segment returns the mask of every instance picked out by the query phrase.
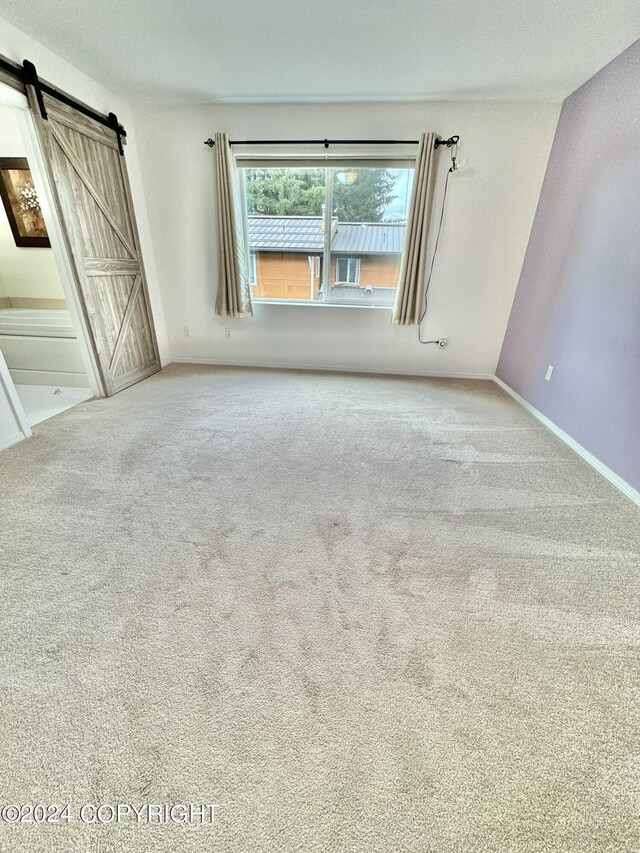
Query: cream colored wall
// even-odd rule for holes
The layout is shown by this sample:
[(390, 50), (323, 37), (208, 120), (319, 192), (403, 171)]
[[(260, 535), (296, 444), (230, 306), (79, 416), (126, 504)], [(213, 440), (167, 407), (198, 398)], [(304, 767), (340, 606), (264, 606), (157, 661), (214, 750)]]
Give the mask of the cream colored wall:
[[(64, 307), (65, 301), (63, 290), (52, 250), (45, 248), (36, 248), (16, 247), (4, 207), (0, 204), (0, 300), (8, 307), (27, 307), (24, 300), (47, 300), (40, 307)], [(25, 157), (25, 152), (19, 127), (14, 111), (11, 107), (0, 104), (0, 157)], [(38, 307), (38, 303), (34, 301), (34, 307)]]

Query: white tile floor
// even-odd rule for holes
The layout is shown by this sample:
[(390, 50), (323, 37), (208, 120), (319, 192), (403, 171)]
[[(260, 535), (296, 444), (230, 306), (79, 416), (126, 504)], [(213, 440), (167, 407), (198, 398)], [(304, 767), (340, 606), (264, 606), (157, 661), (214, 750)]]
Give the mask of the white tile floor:
[(62, 387), (43, 385), (34, 385), (16, 384), (16, 390), (26, 414), (29, 425), (33, 426), (91, 398), (93, 394), (89, 388)]

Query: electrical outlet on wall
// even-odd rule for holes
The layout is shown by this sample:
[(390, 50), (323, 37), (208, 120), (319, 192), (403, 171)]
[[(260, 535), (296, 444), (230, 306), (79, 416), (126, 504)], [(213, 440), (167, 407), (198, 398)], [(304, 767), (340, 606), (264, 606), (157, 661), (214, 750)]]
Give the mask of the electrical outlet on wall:
[(230, 327), (226, 327), (225, 330), (225, 336), (227, 339), (231, 339), (232, 335), (232, 331)]
[(189, 326), (184, 326), (183, 329), (183, 333), (185, 337), (190, 337), (191, 335), (191, 330)]
[(554, 368), (552, 365), (549, 365), (546, 372), (545, 379), (546, 381), (550, 381)]

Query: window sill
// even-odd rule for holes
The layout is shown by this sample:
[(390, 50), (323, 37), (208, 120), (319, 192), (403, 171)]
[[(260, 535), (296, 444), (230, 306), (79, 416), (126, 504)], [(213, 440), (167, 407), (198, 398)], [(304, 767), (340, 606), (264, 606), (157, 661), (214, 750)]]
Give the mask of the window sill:
[(392, 311), (394, 307), (390, 305), (360, 304), (333, 302), (323, 302), (290, 300), (260, 299), (252, 298), (252, 304), (257, 305), (265, 305), (319, 308), (343, 308), (368, 309)]

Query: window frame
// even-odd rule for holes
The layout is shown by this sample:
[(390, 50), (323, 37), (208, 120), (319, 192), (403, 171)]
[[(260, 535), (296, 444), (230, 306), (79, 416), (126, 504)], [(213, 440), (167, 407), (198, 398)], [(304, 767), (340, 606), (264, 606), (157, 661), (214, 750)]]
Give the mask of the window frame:
[[(393, 303), (371, 300), (359, 302), (352, 299), (341, 299), (329, 291), (336, 285), (361, 286), (361, 259), (347, 255), (348, 261), (357, 261), (357, 281), (350, 282), (331, 281), (331, 256), (336, 258), (336, 277), (339, 257), (331, 249), (333, 210), (333, 187), (336, 173), (345, 171), (345, 158), (339, 158), (340, 162), (327, 158), (317, 161), (295, 156), (257, 159), (248, 156), (235, 159), (238, 172), (242, 218), (247, 256), (257, 254), (250, 251), (248, 235), (248, 219), (246, 181), (246, 172), (256, 169), (285, 169), (322, 168), (325, 172), (324, 236), (322, 254), (317, 256), (318, 263), (323, 259), (321, 288), (322, 300), (251, 297), (254, 304), (346, 308), (363, 308), (393, 310)], [(375, 158), (349, 158), (348, 162), (357, 168), (404, 169), (412, 171), (411, 181), (415, 180), (415, 155), (400, 156), (379, 155)], [(255, 277), (257, 285), (257, 267), (255, 267)], [(404, 254), (405, 246), (400, 256)]]

